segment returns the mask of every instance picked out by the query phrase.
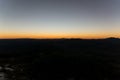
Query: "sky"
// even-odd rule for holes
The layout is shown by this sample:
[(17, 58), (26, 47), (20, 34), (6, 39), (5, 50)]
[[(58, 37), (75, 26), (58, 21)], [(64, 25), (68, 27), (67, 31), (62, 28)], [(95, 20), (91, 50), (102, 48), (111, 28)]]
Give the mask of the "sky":
[(0, 0), (0, 38), (97, 38), (116, 37), (120, 37), (120, 0)]

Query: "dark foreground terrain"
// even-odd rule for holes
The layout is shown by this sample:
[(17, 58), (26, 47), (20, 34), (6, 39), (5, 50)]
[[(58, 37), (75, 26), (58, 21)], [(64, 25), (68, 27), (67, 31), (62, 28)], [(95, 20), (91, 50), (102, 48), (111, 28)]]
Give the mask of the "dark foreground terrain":
[(110, 38), (106, 39), (87, 40), (81, 39), (1, 39), (0, 42), (0, 73), (4, 73), (6, 78), (9, 80), (120, 80), (120, 39), (113, 38)]

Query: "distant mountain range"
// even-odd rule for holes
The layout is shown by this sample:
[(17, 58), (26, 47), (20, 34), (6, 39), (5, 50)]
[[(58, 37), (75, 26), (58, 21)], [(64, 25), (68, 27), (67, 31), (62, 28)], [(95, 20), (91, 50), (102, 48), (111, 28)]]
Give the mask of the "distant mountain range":
[(75, 55), (86, 54), (103, 55), (120, 55), (120, 40), (119, 38), (109, 37), (111, 38), (101, 39), (77, 39), (79, 38), (73, 39), (29, 39), (25, 38), (17, 39), (0, 39), (0, 54), (5, 56), (10, 55), (8, 56), (18, 55), (16, 56), (23, 55), (39, 54), (37, 53), (42, 54), (40, 53), (45, 54), (50, 54), (67, 55)]

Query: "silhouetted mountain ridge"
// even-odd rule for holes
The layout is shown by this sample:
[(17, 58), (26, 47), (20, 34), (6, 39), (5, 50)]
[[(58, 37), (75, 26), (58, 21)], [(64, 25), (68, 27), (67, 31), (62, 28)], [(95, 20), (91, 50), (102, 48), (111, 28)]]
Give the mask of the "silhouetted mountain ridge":
[(104, 54), (109, 54), (113, 55), (113, 51), (115, 56), (116, 53), (117, 55), (120, 54), (120, 39), (118, 38), (107, 38), (105, 39), (0, 39), (0, 54), (6, 55), (7, 54), (11, 55), (12, 54), (30, 54), (28, 55), (33, 54), (39, 53), (50, 54), (56, 53), (60, 54), (73, 55), (73, 53), (77, 55), (85, 53)]

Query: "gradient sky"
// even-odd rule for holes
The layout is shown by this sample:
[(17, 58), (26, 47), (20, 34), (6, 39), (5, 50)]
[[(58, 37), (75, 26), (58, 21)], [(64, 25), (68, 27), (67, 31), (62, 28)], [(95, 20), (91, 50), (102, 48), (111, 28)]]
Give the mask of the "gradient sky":
[(0, 0), (0, 38), (96, 38), (115, 37), (120, 37), (120, 0)]

